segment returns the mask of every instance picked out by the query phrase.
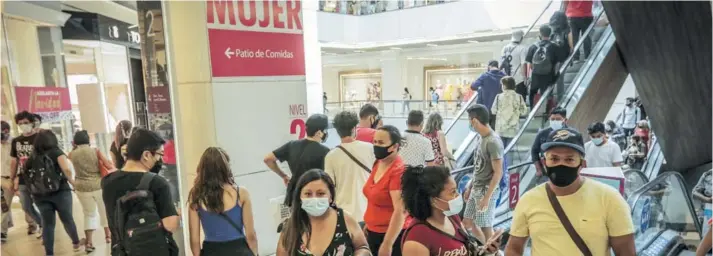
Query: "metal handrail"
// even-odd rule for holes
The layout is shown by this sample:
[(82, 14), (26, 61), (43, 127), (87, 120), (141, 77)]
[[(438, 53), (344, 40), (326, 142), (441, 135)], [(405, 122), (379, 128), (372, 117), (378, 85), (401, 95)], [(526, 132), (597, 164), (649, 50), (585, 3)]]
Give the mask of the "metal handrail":
[[(640, 199), (642, 194), (649, 191), (657, 185), (664, 183), (669, 178), (673, 176), (675, 180), (679, 183), (679, 187), (683, 189), (682, 193), (685, 198), (686, 204), (692, 217), (696, 217), (695, 209), (691, 200), (690, 191), (686, 190), (685, 180), (681, 174), (677, 172), (665, 172), (658, 176), (657, 178), (646, 184), (632, 193), (629, 199), (631, 207), (631, 214), (633, 215), (637, 204)], [(702, 238), (702, 224), (698, 221), (693, 221), (700, 238)]]
[[(550, 0), (546, 6), (533, 22), (530, 25), (524, 33), (523, 39), (524, 41), (524, 36), (528, 35), (532, 29), (536, 26), (537, 22), (541, 19), (544, 14), (550, 7), (554, 0)], [(461, 118), (460, 117), (466, 112), (468, 106), (469, 106), (476, 100), (477, 94), (477, 92), (464, 106), (458, 113), (456, 116), (456, 120)], [(456, 122), (454, 121), (449, 124), (444, 131), (445, 135), (448, 135), (448, 132), (454, 127)], [(516, 68), (515, 72), (517, 72), (520, 66), (523, 66), (521, 65)]]
[[(474, 166), (475, 165), (471, 165), (466, 167), (465, 167), (454, 170), (449, 173), (453, 176), (454, 176), (462, 173), (469, 170), (473, 170)], [(520, 168), (520, 167), (534, 163), (535, 162), (530, 161), (528, 162), (526, 162), (518, 164), (513, 166), (510, 166), (506, 169), (509, 171), (513, 169)]]

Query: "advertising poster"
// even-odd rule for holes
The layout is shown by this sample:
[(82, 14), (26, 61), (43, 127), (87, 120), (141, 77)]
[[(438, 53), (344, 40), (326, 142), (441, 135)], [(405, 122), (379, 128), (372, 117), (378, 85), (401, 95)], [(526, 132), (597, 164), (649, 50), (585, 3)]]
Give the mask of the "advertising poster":
[(232, 1), (207, 1), (207, 26), (210, 45), (211, 69), (213, 77), (275, 76), (305, 76), (305, 65), (304, 46), (301, 10), (302, 1)]
[(39, 114), (42, 118), (43, 122), (47, 123), (71, 119), (72, 118), (70, 98), (68, 88), (52, 87), (15, 87), (15, 94), (17, 110), (21, 112), (25, 110), (29, 112)]

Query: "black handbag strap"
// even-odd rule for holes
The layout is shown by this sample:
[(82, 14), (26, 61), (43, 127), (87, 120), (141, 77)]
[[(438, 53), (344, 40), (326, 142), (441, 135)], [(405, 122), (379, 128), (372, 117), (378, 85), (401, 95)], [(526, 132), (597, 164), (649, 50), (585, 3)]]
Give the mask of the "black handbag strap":
[(224, 213), (222, 212), (218, 214), (232, 225), (240, 234), (243, 234), (243, 231), (241, 227), (236, 223), (228, 216)]
[(582, 238), (576, 231), (569, 220), (551, 188), (546, 184), (545, 186), (548, 198), (557, 216), (567, 232), (573, 241), (579, 249), (583, 254), (585, 256), (592, 256), (591, 252)]
[(341, 149), (347, 156), (361, 167), (368, 173), (371, 173), (371, 169), (369, 168), (360, 161), (355, 157), (348, 151), (343, 147), (340, 145), (338, 145), (337, 148)]

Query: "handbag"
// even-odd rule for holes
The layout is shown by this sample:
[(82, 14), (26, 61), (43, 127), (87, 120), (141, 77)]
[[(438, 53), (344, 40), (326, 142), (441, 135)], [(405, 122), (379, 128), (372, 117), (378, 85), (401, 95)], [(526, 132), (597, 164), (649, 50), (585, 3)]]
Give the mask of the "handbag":
[(98, 167), (100, 172), (100, 176), (103, 178), (104, 177), (110, 173), (114, 171), (115, 168), (112, 166), (108, 166), (104, 163), (108, 162), (106, 160), (98, 149), (95, 149), (98, 161)]
[(572, 240), (580, 250), (584, 256), (592, 256), (591, 252), (582, 238), (576, 231), (569, 220), (551, 188), (547, 185), (545, 186), (548, 198), (557, 216)]

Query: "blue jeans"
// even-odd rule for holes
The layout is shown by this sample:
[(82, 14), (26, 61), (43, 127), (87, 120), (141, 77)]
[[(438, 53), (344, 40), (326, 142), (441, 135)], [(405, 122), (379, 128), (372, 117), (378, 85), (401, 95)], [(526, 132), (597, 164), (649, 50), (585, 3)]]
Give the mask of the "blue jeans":
[(70, 190), (61, 190), (53, 194), (46, 196), (39, 196), (35, 197), (35, 201), (41, 213), (43, 226), (42, 235), (46, 255), (54, 255), (54, 240), (56, 220), (55, 212), (57, 213), (67, 233), (71, 239), (73, 244), (79, 244), (80, 241), (78, 235), (75, 223), (72, 214), (72, 195)]
[(19, 195), (22, 208), (25, 213), (31, 217), (34, 223), (38, 224), (42, 227), (42, 220), (37, 210), (34, 206), (34, 201), (26, 185), (19, 185)]

